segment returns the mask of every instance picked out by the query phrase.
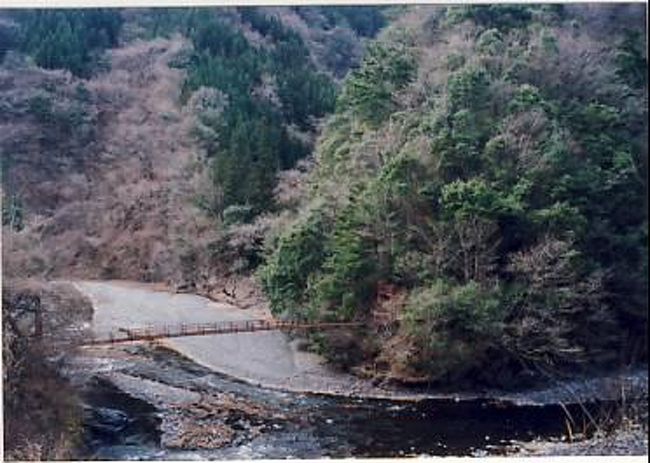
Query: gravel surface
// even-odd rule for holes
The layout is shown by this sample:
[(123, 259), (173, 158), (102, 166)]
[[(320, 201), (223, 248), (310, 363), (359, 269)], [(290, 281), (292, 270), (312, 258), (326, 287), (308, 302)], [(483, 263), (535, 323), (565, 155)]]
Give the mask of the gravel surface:
[(648, 455), (648, 439), (647, 430), (636, 429), (634, 430), (621, 430), (609, 436), (600, 436), (576, 442), (556, 441), (537, 441), (514, 444), (509, 454), (515, 456), (595, 456), (601, 455), (616, 456), (625, 456)]
[(622, 371), (617, 371), (599, 376), (561, 381), (557, 381), (556, 384), (537, 389), (532, 389), (521, 392), (511, 393), (501, 393), (502, 398), (519, 405), (543, 405), (559, 403), (583, 403), (595, 400), (611, 400), (616, 401), (621, 399), (622, 389), (628, 397), (648, 397), (648, 369), (637, 369)]
[(113, 372), (103, 377), (121, 390), (138, 399), (143, 400), (153, 405), (158, 408), (165, 408), (171, 404), (178, 405), (183, 405), (199, 401), (202, 398), (200, 394), (186, 389), (170, 386), (163, 383), (118, 372)]
[[(319, 392), (345, 395), (360, 393), (388, 397), (389, 394), (351, 376), (334, 372), (327, 368), (320, 357), (313, 354), (299, 351), (285, 334), (276, 331), (266, 332), (211, 335), (160, 340), (161, 344), (178, 352), (192, 360), (215, 371), (261, 386), (303, 392)], [(98, 335), (124, 328), (137, 328), (155, 325), (241, 320), (263, 318), (265, 314), (250, 309), (243, 310), (224, 303), (218, 303), (196, 295), (170, 293), (151, 285), (123, 282), (84, 282), (74, 282), (77, 288), (92, 300), (94, 308), (92, 330)]]
[[(319, 356), (299, 350), (284, 333), (277, 331), (265, 332), (227, 334), (165, 339), (157, 342), (212, 370), (258, 386), (289, 391), (399, 400), (416, 400), (434, 398), (465, 400), (483, 398), (505, 401), (521, 405), (541, 405), (559, 403), (583, 402), (598, 399), (617, 399), (623, 381), (628, 392), (639, 391), (647, 396), (649, 373), (645, 370), (614, 372), (609, 375), (559, 382), (555, 385), (514, 393), (496, 390), (471, 393), (455, 393), (417, 392), (379, 387), (350, 375), (331, 371)], [(268, 313), (262, 310), (243, 309), (195, 295), (171, 293), (158, 285), (119, 281), (98, 282), (92, 281), (78, 281), (73, 284), (92, 301), (94, 308), (92, 330), (99, 335), (123, 328), (138, 328), (155, 325), (258, 319), (268, 318)]]

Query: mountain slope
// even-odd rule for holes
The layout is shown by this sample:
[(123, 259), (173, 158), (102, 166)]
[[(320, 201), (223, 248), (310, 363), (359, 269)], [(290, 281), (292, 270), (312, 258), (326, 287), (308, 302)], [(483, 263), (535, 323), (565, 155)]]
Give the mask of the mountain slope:
[[(647, 358), (647, 221), (644, 194), (647, 189), (647, 85), (644, 77), (643, 26), (638, 9), (517, 6), (416, 9), (400, 18), (367, 52), (361, 68), (348, 77), (317, 147), (316, 165), (284, 231), (267, 242), (270, 255), (260, 275), (275, 313), (301, 319), (365, 320), (369, 327), (357, 338), (315, 338), (317, 347), (343, 365), (369, 368), (380, 376), (412, 381), (432, 381), (442, 385), (515, 385), (539, 378), (640, 361)], [(620, 14), (628, 18), (625, 29), (615, 25)]]
[[(88, 146), (79, 146), (73, 153), (82, 165), (77, 169), (62, 169), (58, 177), (51, 179), (50, 188), (39, 194), (33, 190), (21, 197), (30, 213), (45, 204), (44, 198), (66, 186), (66, 195), (50, 205), (39, 220), (32, 216), (27, 230), (6, 237), (10, 258), (21, 258), (19, 250), (34, 257), (28, 264), (44, 265), (46, 269), (32, 268), (22, 269), (10, 260), (4, 264), (9, 272), (28, 273), (51, 269), (63, 269), (72, 276), (84, 277), (117, 276), (134, 279), (163, 279), (174, 271), (179, 228), (200, 240), (201, 230), (209, 227), (208, 221), (192, 210), (194, 172), (190, 169), (198, 151), (189, 133), (192, 115), (182, 111), (179, 100), (180, 87), (184, 77), (182, 72), (168, 68), (168, 62), (185, 45), (181, 38), (138, 43), (112, 51), (112, 71), (83, 84), (101, 116), (91, 150)], [(14, 181), (15, 169), (10, 172)], [(45, 159), (39, 167), (51, 160)]]
[(222, 250), (229, 246), (228, 223), (249, 220), (251, 216), (273, 207), (271, 199), (277, 171), (290, 166), (309, 152), (320, 118), (332, 108), (320, 100), (333, 101), (336, 84), (333, 74), (341, 75), (358, 59), (361, 40), (352, 28), (340, 19), (331, 21), (356, 51), (347, 60), (329, 65), (314, 64), (333, 46), (322, 41), (335, 32), (318, 31), (300, 22), (302, 36), (284, 24), (288, 9), (187, 8), (181, 9), (71, 10), (37, 10), (3, 13), (0, 28), (9, 45), (3, 52), (2, 79), (2, 136), (4, 253), (5, 273), (17, 276), (62, 276), (166, 281), (180, 287), (196, 287), (207, 294), (215, 289), (215, 280), (232, 266), (232, 255)]

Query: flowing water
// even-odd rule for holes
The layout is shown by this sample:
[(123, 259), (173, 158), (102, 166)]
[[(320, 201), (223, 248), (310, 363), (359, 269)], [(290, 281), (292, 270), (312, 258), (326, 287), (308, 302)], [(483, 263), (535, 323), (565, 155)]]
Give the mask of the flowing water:
[[(410, 455), (479, 455), (503, 453), (512, 442), (562, 437), (566, 430), (566, 413), (555, 393), (534, 402), (553, 405), (515, 405), (517, 400), (460, 399), (448, 396), (417, 401), (348, 398), (268, 389), (232, 378), (237, 377), (275, 386), (290, 384), (302, 386), (293, 390), (319, 390), (353, 392), (354, 384), (349, 378), (331, 373), (291, 347), (286, 337), (279, 333), (196, 337), (170, 342), (168, 346), (134, 345), (81, 351), (66, 358), (63, 370), (79, 390), (84, 403), (84, 444), (79, 456), (83, 459), (122, 460), (143, 459), (152, 460), (316, 458), (331, 457), (396, 457)], [(112, 331), (124, 326), (255, 318), (253, 314), (193, 295), (177, 295), (144, 285), (119, 282), (76, 282), (75, 286), (92, 300), (94, 308), (92, 328), (95, 332)], [(562, 398), (570, 414), (581, 419), (586, 415), (578, 405), (570, 405)]]
[[(525, 441), (540, 437), (561, 437), (565, 431), (565, 414), (560, 405), (534, 406), (520, 406), (494, 401), (441, 399), (412, 402), (332, 397), (269, 390), (240, 382), (213, 372), (169, 351), (139, 348), (142, 362), (127, 362), (119, 366), (120, 371), (171, 386), (201, 393), (228, 393), (248, 403), (269, 406), (282, 411), (286, 419), (268, 426), (261, 434), (251, 439), (240, 439), (225, 448), (206, 450), (181, 450), (164, 448), (160, 442), (162, 416), (165, 410), (132, 397), (97, 375), (83, 385), (85, 408), (85, 445), (82, 457), (89, 459), (147, 460), (242, 459), (260, 458), (393, 457), (412, 455), (481, 455), (502, 453), (512, 440)], [(570, 413), (580, 416), (578, 406), (569, 406)]]

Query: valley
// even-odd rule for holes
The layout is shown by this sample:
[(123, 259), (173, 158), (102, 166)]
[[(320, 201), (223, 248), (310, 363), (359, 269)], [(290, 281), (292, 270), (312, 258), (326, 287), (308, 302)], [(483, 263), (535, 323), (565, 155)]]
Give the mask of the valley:
[[(493, 5), (454, 6), (342, 6), (0, 10), (0, 155), (2, 175), (3, 368), (6, 460), (158, 460), (596, 454), (647, 455), (647, 61), (644, 5)], [(248, 320), (342, 324), (340, 330), (266, 331), (171, 338), (102, 346), (86, 346), (84, 340), (145, 327)]]

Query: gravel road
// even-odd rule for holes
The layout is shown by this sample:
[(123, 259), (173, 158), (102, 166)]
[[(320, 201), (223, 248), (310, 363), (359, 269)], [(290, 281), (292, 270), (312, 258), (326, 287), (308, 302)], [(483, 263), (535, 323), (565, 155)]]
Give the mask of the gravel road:
[[(298, 350), (284, 333), (272, 331), (264, 332), (200, 336), (161, 340), (162, 344), (211, 369), (251, 383), (269, 387), (304, 392), (321, 392), (347, 394), (355, 392), (368, 392), (368, 385), (348, 375), (339, 374), (329, 370), (318, 356)], [(261, 312), (257, 312), (253, 309), (243, 310), (224, 303), (218, 303), (196, 295), (170, 293), (152, 285), (118, 281), (102, 282), (80, 281), (73, 284), (92, 301), (94, 308), (92, 329), (95, 334), (100, 335), (123, 328), (138, 328), (154, 325), (257, 319), (266, 316)]]
[[(543, 405), (564, 402), (599, 400), (617, 400), (621, 384), (629, 385), (629, 390), (647, 391), (648, 378), (647, 371), (614, 372), (610, 375), (559, 382), (555, 385), (515, 393), (495, 390), (470, 393), (417, 392), (377, 387), (363, 380), (333, 371), (327, 367), (319, 356), (298, 350), (293, 342), (281, 331), (227, 334), (165, 339), (157, 342), (212, 370), (258, 386), (289, 391), (399, 400), (440, 399), (464, 399), (489, 398), (521, 405)], [(254, 309), (241, 309), (225, 303), (215, 302), (197, 295), (171, 293), (157, 285), (118, 281), (99, 282), (81, 281), (73, 284), (91, 300), (94, 307), (92, 330), (99, 335), (123, 328), (139, 328), (154, 325), (259, 319), (269, 317), (268, 313)]]

